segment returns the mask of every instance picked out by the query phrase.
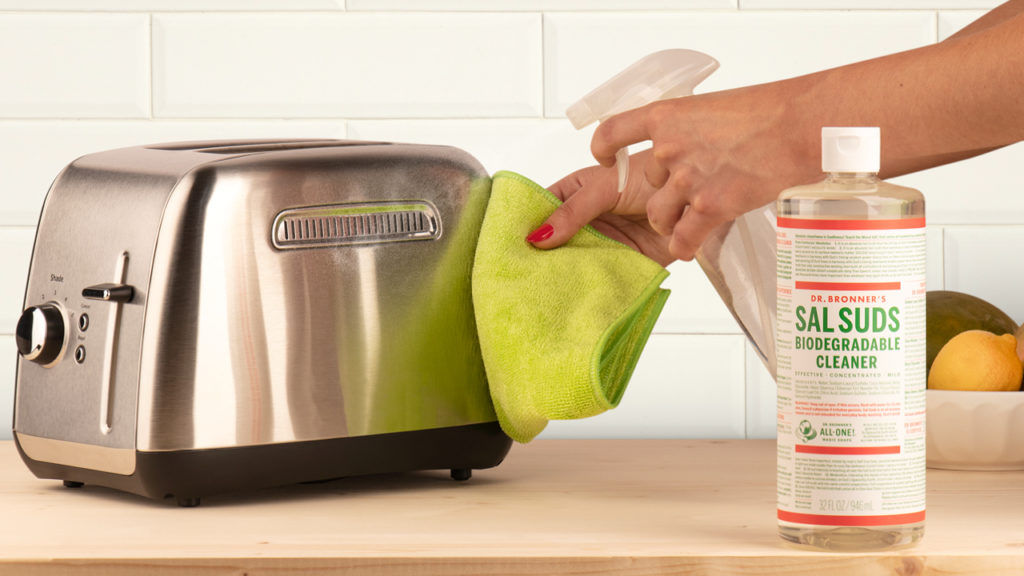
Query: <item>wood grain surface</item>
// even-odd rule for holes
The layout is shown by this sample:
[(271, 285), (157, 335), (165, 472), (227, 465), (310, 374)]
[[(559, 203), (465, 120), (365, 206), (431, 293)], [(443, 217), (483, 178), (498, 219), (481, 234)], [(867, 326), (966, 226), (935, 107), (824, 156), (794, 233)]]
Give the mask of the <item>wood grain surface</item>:
[(65, 489), (60, 482), (35, 479), (22, 464), (11, 442), (0, 442), (0, 574), (173, 575), (397, 574), (608, 575), (698, 574), (817, 575), (1024, 575), (1024, 472), (966, 472), (929, 470), (927, 533), (921, 545), (888, 553), (840, 554), (807, 551), (784, 545), (777, 535), (775, 520), (775, 441), (659, 440), (541, 440), (515, 447), (500, 467), (479, 471), (467, 482), (453, 482), (445, 471), (355, 478), (205, 498), (199, 508), (178, 508), (172, 500), (154, 501), (98, 487)]

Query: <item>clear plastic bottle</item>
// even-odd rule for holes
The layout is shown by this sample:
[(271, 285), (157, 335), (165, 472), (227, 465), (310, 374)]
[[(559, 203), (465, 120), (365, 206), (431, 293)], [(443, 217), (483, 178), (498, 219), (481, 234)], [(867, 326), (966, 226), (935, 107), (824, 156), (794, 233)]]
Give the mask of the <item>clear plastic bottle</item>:
[(907, 546), (923, 538), (925, 506), (925, 258), (924, 199), (920, 191), (879, 181), (880, 136), (878, 128), (824, 128), (822, 132), (824, 181), (787, 190), (778, 197), (777, 264), (778, 512), (780, 537), (791, 543), (819, 549), (843, 551), (870, 550)]

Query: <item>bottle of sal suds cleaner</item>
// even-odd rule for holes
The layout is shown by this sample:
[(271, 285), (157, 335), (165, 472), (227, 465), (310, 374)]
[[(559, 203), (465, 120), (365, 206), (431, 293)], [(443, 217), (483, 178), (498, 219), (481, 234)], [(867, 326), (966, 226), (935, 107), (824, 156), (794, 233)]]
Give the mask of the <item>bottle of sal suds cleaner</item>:
[(777, 202), (778, 221), (777, 246), (778, 521), (781, 538), (796, 544), (827, 550), (869, 550), (910, 545), (923, 537), (925, 512), (926, 248), (924, 200), (920, 191), (879, 181), (880, 132), (878, 128), (822, 128), (822, 164), (827, 176), (821, 183), (784, 190)]

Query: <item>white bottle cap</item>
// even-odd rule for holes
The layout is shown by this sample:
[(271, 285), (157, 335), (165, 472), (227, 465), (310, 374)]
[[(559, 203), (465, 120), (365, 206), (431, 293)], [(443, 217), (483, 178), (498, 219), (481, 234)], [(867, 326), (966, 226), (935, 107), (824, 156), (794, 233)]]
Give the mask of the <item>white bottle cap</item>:
[(879, 172), (881, 152), (880, 143), (880, 127), (823, 127), (821, 132), (822, 142), (822, 168), (824, 172), (873, 173)]

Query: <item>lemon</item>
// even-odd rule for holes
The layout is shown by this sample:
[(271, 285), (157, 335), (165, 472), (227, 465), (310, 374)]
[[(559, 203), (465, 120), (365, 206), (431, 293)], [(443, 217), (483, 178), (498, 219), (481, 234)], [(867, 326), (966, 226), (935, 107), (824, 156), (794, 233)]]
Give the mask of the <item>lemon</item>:
[(1015, 333), (1015, 335), (1017, 342), (1016, 348), (1017, 354), (1023, 364), (1024, 362), (1024, 324), (1022, 324)]
[(1013, 334), (996, 335), (985, 330), (967, 330), (950, 339), (937, 354), (928, 376), (928, 388), (947, 390), (991, 391), (1020, 391), (1024, 369), (1016, 351), (1017, 342)]

